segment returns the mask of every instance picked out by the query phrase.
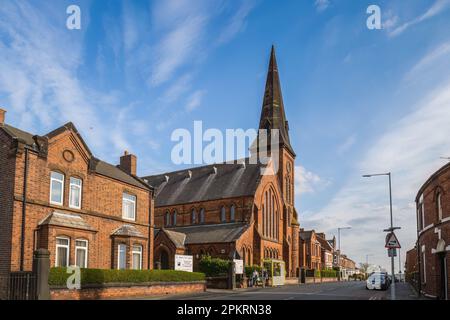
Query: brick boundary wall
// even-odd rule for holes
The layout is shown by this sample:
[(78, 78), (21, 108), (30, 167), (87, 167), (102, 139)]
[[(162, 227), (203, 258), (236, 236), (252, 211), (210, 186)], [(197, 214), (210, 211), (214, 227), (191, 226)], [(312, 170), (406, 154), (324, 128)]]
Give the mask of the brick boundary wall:
[(197, 281), (195, 282), (180, 282), (174, 283), (172, 282), (131, 284), (123, 283), (86, 286), (78, 290), (74, 289), (70, 290), (64, 287), (51, 287), (50, 290), (51, 300), (86, 300), (138, 298), (174, 294), (195, 293), (204, 292), (206, 289), (206, 282), (202, 281)]

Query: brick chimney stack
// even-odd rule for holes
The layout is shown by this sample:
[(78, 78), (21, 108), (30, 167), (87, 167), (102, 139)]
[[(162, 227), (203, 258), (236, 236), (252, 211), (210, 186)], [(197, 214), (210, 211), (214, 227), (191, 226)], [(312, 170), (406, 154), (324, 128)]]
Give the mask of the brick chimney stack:
[(137, 158), (134, 154), (130, 154), (125, 149), (124, 155), (120, 157), (120, 168), (129, 174), (134, 175), (136, 175), (137, 171)]
[(3, 125), (5, 122), (5, 118), (6, 110), (5, 110), (1, 108), (0, 109), (0, 125)]

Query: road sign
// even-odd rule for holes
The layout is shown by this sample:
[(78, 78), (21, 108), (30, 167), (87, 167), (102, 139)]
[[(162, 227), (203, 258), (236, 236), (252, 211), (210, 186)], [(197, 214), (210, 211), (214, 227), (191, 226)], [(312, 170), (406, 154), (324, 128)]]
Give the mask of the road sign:
[(389, 249), (392, 249), (401, 248), (401, 246), (394, 232), (390, 232), (386, 237), (386, 242), (385, 247)]
[(243, 260), (239, 259), (235, 259), (233, 260), (235, 264), (235, 274), (243, 274), (244, 272), (244, 267)]
[(388, 251), (388, 257), (396, 257), (397, 255), (396, 249), (394, 248), (389, 248)]
[(193, 271), (193, 256), (191, 255), (175, 255), (175, 270), (191, 272)]

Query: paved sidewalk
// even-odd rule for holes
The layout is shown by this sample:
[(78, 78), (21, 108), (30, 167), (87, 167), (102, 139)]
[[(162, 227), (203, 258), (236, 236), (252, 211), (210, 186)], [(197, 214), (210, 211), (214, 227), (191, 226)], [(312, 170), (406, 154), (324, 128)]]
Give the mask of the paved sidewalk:
[[(429, 300), (428, 298), (421, 296), (419, 298), (417, 293), (414, 289), (411, 284), (407, 283), (396, 283), (396, 296), (397, 300)], [(388, 290), (388, 298), (390, 298), (390, 287)]]

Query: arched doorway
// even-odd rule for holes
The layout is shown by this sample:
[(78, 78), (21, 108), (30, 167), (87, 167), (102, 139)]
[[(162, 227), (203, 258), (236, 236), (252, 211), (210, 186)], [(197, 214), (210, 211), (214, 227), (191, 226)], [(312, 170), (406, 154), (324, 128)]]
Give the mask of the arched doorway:
[(169, 256), (166, 250), (161, 250), (160, 255), (160, 260), (159, 258), (161, 265), (161, 269), (165, 270), (169, 269)]
[(438, 270), (439, 274), (438, 281), (438, 298), (441, 300), (446, 300), (448, 299), (447, 292), (448, 294), (447, 281), (448, 277), (447, 272), (446, 253), (447, 255), (446, 248), (445, 240), (441, 239), (438, 242), (436, 250)]

